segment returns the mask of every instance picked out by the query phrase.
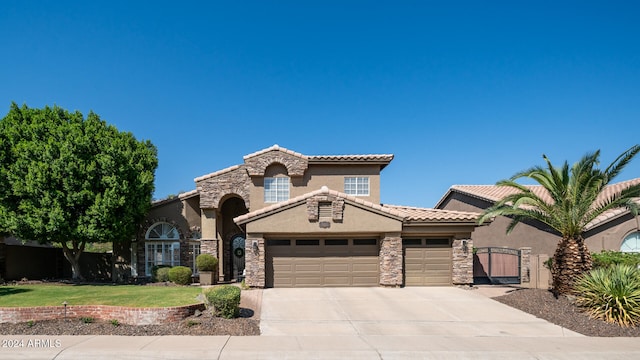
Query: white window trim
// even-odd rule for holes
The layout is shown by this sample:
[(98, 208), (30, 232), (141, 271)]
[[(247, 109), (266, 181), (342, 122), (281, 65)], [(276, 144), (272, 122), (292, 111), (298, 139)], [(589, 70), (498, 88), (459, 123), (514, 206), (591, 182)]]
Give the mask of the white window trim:
[[(636, 231), (627, 235), (623, 240), (620, 247), (620, 251), (623, 252), (640, 252), (640, 231)], [(635, 241), (635, 248), (631, 248), (631, 241)], [(627, 249), (623, 248), (627, 246)], [(629, 244), (625, 243), (629, 242)]]
[[(158, 222), (149, 227), (145, 235), (145, 275), (151, 276), (151, 270), (153, 266), (162, 265), (176, 266), (180, 265), (180, 238), (178, 230), (175, 225), (167, 222)], [(157, 261), (156, 257), (158, 250), (161, 255), (161, 260)], [(177, 250), (177, 260), (175, 256)]]
[[(344, 192), (349, 195), (356, 196), (370, 196), (370, 182), (369, 177), (344, 177)], [(364, 185), (366, 184), (366, 192), (360, 192), (359, 186)], [(349, 188), (348, 190), (347, 186), (348, 181), (353, 181), (348, 185), (354, 187), (353, 189)]]
[[(289, 200), (290, 194), (290, 182), (289, 177), (265, 177), (264, 180), (264, 203), (275, 203)], [(267, 182), (273, 182), (268, 190), (267, 187)], [(273, 185), (276, 188), (272, 188)], [(271, 197), (273, 194), (274, 198)]]

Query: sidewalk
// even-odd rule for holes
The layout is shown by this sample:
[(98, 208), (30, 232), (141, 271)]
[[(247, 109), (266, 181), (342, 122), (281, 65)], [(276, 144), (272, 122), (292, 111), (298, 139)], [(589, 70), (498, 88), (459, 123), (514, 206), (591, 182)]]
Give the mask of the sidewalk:
[(539, 338), (412, 336), (267, 336), (243, 337), (215, 336), (209, 337), (171, 336), (151, 337), (82, 336), (1, 336), (0, 359), (53, 359), (57, 360), (86, 359), (198, 359), (304, 359), (308, 358), (321, 359), (441, 359), (445, 358), (466, 359), (619, 359), (640, 358), (640, 342), (634, 338), (591, 338), (587, 337)]

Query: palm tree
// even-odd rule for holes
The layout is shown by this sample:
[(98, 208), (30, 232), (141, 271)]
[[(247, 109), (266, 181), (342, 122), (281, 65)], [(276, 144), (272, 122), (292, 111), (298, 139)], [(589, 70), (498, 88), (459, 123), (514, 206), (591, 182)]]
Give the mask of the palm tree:
[[(605, 170), (598, 169), (600, 150), (587, 154), (570, 168), (566, 161), (561, 167), (553, 166), (547, 156), (542, 155), (548, 167), (537, 166), (516, 174), (507, 180), (498, 181), (497, 185), (512, 188), (513, 192), (485, 210), (479, 220), (479, 224), (498, 215), (509, 216), (512, 220), (507, 228), (507, 234), (519, 223), (526, 220), (536, 220), (546, 224), (561, 235), (553, 259), (551, 271), (553, 280), (552, 289), (555, 295), (570, 293), (574, 282), (582, 273), (591, 269), (592, 264), (591, 257), (582, 235), (591, 221), (608, 210), (619, 208), (627, 208), (635, 217), (639, 211), (640, 183), (633, 183), (620, 188), (608, 186), (640, 150), (640, 145), (635, 145), (618, 156)], [(514, 181), (523, 178), (531, 178), (542, 187), (535, 187), (518, 184)]]

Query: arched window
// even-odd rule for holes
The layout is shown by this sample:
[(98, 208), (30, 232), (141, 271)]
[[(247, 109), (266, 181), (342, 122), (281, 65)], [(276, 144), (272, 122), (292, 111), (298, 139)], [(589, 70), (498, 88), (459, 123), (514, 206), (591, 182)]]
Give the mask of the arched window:
[(160, 265), (176, 266), (180, 264), (180, 237), (178, 229), (172, 224), (164, 222), (160, 222), (151, 226), (147, 231), (145, 237), (145, 268), (147, 276), (151, 276), (153, 266)]
[(264, 203), (274, 203), (289, 200), (290, 189), (290, 182), (286, 167), (280, 164), (274, 163), (265, 170), (264, 185)]
[(640, 232), (634, 232), (626, 236), (621, 245), (620, 250), (623, 252), (640, 252)]

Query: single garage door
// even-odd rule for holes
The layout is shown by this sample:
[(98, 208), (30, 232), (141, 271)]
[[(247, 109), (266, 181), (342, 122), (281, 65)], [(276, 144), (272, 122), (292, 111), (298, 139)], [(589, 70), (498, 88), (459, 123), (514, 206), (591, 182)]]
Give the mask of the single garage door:
[(377, 239), (267, 239), (266, 244), (266, 287), (334, 287), (379, 286), (379, 274), (378, 243)]
[(405, 286), (448, 286), (452, 284), (452, 249), (449, 239), (403, 239), (404, 256)]

